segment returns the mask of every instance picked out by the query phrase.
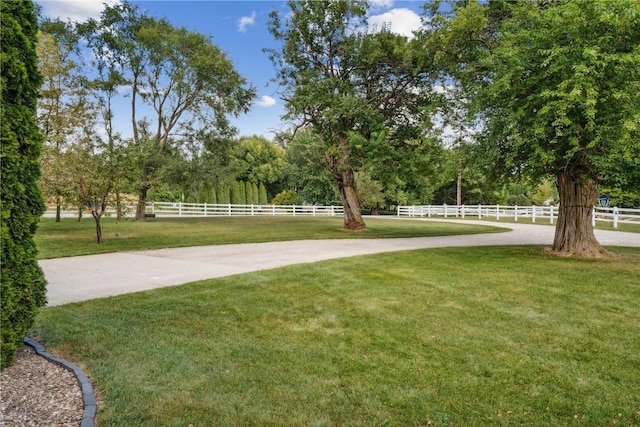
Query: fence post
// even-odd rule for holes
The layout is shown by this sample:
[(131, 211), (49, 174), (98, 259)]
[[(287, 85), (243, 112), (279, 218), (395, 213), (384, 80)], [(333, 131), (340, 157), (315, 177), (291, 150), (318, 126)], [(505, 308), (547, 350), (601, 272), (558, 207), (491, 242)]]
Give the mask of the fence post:
[(592, 227), (595, 227), (596, 225), (596, 211), (594, 206), (592, 209)]
[(500, 209), (499, 205), (496, 205), (496, 220), (499, 220), (500, 218)]
[(462, 205), (461, 210), (462, 219), (465, 219), (465, 205)]
[(178, 204), (179, 216), (182, 216), (182, 202), (179, 202)]
[(532, 222), (535, 223), (536, 217), (536, 207), (534, 204), (532, 207)]
[(618, 228), (619, 212), (618, 208), (614, 206), (613, 211), (613, 226), (614, 228)]
[(482, 206), (480, 203), (478, 206), (478, 219), (482, 219)]
[(514, 214), (515, 222), (519, 221), (518, 220), (518, 205), (515, 205), (514, 208), (515, 208), (514, 210)]
[(228, 216), (232, 216), (232, 206), (230, 202), (228, 205)]
[(550, 205), (550, 223), (553, 224), (553, 222), (554, 210), (555, 210), (553, 205)]
[(206, 218), (207, 214), (207, 204), (205, 201), (204, 206), (204, 215)]

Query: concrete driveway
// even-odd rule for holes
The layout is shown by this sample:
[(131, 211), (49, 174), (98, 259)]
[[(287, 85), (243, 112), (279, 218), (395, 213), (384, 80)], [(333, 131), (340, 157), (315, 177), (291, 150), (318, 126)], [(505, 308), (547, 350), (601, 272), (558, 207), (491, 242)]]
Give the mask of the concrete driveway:
[[(303, 240), (299, 241), (191, 247), (103, 254), (43, 260), (39, 261), (48, 282), (47, 293), (49, 306), (53, 306), (169, 286), (178, 285), (194, 281), (274, 268), (290, 265), (368, 254), (427, 248), (473, 246), (518, 245), (549, 245), (553, 243), (554, 227), (546, 225), (522, 224), (496, 224), (480, 221), (464, 221), (468, 224), (495, 225), (511, 229), (509, 232), (471, 235), (415, 238), (351, 240)], [(597, 230), (596, 237), (602, 245), (629, 246), (640, 247), (640, 234)]]

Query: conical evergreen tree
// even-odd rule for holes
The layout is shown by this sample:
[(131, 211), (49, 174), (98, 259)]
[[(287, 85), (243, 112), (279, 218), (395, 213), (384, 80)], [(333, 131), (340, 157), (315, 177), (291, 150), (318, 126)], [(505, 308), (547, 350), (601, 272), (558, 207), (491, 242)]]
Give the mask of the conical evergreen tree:
[(238, 182), (237, 183), (239, 199), (237, 204), (246, 204), (246, 196), (245, 183), (240, 181)]
[(0, 80), (0, 138), (1, 247), (0, 264), (0, 309), (1, 339), (0, 343), (1, 369), (9, 366), (14, 360), (16, 353), (33, 322), (39, 308), (46, 304), (46, 284), (43, 273), (37, 262), (37, 250), (33, 239), (39, 219), (44, 211), (44, 203), (37, 184), (40, 174), (39, 159), (42, 147), (42, 136), (35, 121), (39, 88), (42, 80), (35, 48), (37, 41), (37, 11), (32, 1), (0, 1), (2, 76)]
[(262, 182), (261, 182), (259, 186), (258, 200), (260, 205), (267, 205), (268, 203), (268, 197), (267, 193), (266, 188)]

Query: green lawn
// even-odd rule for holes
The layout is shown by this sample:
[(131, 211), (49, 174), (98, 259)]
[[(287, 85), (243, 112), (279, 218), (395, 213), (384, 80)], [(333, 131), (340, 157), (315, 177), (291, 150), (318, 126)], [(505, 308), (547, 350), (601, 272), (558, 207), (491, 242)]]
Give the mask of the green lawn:
[[(554, 218), (554, 224), (550, 223), (549, 218), (545, 218), (537, 217), (534, 223), (531, 218), (521, 217), (517, 221), (512, 217), (501, 217), (498, 221), (494, 217), (484, 216), (479, 220), (486, 221), (488, 225), (492, 223), (506, 223), (504, 224), (515, 223), (545, 225), (555, 227), (557, 218)], [(612, 222), (596, 221), (596, 229), (625, 232), (640, 233), (640, 222), (632, 223), (618, 223), (618, 227), (614, 228)], [(478, 216), (467, 215), (464, 219), (449, 215), (448, 219), (441, 216), (432, 218), (464, 221), (465, 220), (478, 220)]]
[(92, 218), (85, 218), (80, 222), (70, 219), (57, 223), (52, 219), (42, 219), (35, 238), (41, 259), (121, 251), (222, 244), (313, 239), (420, 237), (482, 233), (507, 231), (489, 224), (485, 226), (458, 224), (429, 223), (413, 221), (398, 221), (386, 219), (365, 218), (369, 229), (361, 232), (347, 232), (342, 229), (343, 221), (342, 217), (217, 217), (211, 218), (159, 219), (141, 222), (127, 220), (119, 222), (108, 218), (103, 220), (104, 244), (95, 244), (95, 224)]
[(365, 426), (485, 425), (566, 426), (640, 425), (640, 249), (615, 249), (625, 255), (603, 260), (575, 260), (547, 255), (532, 247), (487, 247), (421, 250), (358, 257), (290, 267), (111, 298), (43, 309), (31, 335), (45, 344), (49, 350), (83, 367), (97, 389), (100, 401), (98, 420), (101, 426)]

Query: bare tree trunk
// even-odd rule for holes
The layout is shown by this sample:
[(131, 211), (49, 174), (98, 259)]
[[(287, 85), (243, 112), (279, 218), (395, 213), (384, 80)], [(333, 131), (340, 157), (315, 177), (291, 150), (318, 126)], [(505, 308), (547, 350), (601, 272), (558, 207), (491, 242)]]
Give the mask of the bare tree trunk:
[(575, 161), (571, 164), (557, 176), (557, 185), (559, 196), (559, 213), (552, 250), (562, 255), (582, 257), (600, 257), (605, 256), (609, 253), (604, 250), (596, 239), (593, 231), (592, 222), (593, 208), (598, 196), (594, 181), (583, 172), (585, 166)]
[(60, 195), (56, 195), (56, 213), (55, 222), (59, 223), (60, 221), (61, 223), (61, 199)]
[(151, 185), (145, 184), (140, 187), (138, 200), (136, 210), (136, 220), (140, 220), (144, 221), (145, 219), (147, 192)]
[(462, 201), (462, 182), (463, 164), (463, 160), (462, 156), (461, 147), (463, 139), (463, 131), (462, 126), (459, 130), (459, 139), (457, 144), (458, 150), (458, 161), (456, 189), (456, 203), (459, 209), (461, 209)]
[(122, 203), (121, 196), (119, 190), (117, 190), (116, 193), (116, 220), (119, 221), (122, 219), (123, 215)]
[(97, 244), (101, 244), (103, 241), (101, 225), (101, 217), (102, 215), (97, 213), (96, 210), (92, 210), (92, 215), (95, 221), (96, 229)]
[(456, 196), (456, 203), (458, 212), (457, 215), (462, 215), (462, 170), (460, 162), (459, 163), (458, 173), (457, 175)]
[(458, 170), (457, 180), (456, 199), (457, 206), (461, 206), (462, 204), (462, 170), (460, 167)]
[(334, 174), (334, 178), (336, 182), (344, 209), (344, 228), (348, 230), (362, 230), (367, 228), (361, 214), (361, 208), (355, 184), (355, 175), (352, 168), (347, 168), (346, 170), (338, 174)]

